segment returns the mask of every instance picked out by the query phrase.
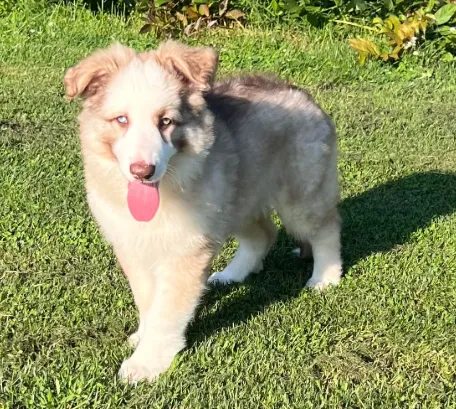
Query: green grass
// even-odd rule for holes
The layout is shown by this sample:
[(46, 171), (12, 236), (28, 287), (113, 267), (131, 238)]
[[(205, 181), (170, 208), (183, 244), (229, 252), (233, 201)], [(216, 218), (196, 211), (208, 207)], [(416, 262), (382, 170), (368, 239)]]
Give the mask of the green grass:
[[(242, 70), (271, 71), (309, 89), (320, 104), (334, 117), (340, 137), (344, 261), (347, 275), (340, 286), (320, 295), (303, 288), (312, 267), (291, 257), (292, 242), (283, 232), (265, 263), (266, 270), (243, 285), (210, 288), (188, 331), (188, 347), (176, 359), (171, 369), (154, 383), (132, 387), (117, 382), (116, 373), (122, 360), (130, 354), (125, 337), (136, 328), (137, 314), (126, 281), (91, 218), (85, 201), (76, 120), (79, 105), (64, 101), (62, 78), (65, 69), (94, 49), (119, 40), (139, 49), (156, 46), (155, 38), (137, 35), (139, 23), (125, 22), (115, 16), (91, 14), (68, 6), (44, 9), (39, 15), (17, 10), (0, 22), (0, 408), (439, 408), (456, 408), (456, 214), (456, 151), (456, 67), (449, 65), (438, 66), (408, 59), (398, 68), (373, 62), (361, 68), (344, 40), (334, 36), (328, 28), (320, 32), (304, 28), (213, 32), (190, 40), (194, 43), (215, 45), (221, 52), (221, 75)], [(214, 263), (214, 267), (223, 267), (235, 249), (230, 244)]]

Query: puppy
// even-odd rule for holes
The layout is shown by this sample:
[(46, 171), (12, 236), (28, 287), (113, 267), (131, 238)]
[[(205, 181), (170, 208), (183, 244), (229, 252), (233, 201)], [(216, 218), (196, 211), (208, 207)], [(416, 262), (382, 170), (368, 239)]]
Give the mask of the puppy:
[(237, 238), (239, 247), (232, 261), (224, 270), (213, 274), (208, 281), (221, 283), (242, 282), (250, 273), (262, 270), (262, 262), (276, 238), (276, 228), (270, 218), (272, 209), (276, 210), (286, 228), (302, 245), (303, 249), (311, 249), (315, 266), (307, 286), (319, 289), (338, 284), (341, 277), (340, 224), (337, 206), (339, 198), (336, 137), (332, 122), (304, 90), (275, 79), (247, 76), (214, 83), (219, 54), (213, 48), (195, 48), (168, 41), (156, 50), (140, 53), (119, 44), (94, 53), (66, 72), (64, 80), (68, 99), (82, 96), (84, 103), (79, 119), (87, 198), (91, 210), (106, 238), (110, 243), (129, 281), (140, 316), (139, 328), (129, 339), (136, 349), (130, 358), (123, 362), (118, 375), (128, 381), (151, 380), (169, 367), (174, 357), (185, 345), (185, 331), (204, 290), (213, 257), (230, 235)]

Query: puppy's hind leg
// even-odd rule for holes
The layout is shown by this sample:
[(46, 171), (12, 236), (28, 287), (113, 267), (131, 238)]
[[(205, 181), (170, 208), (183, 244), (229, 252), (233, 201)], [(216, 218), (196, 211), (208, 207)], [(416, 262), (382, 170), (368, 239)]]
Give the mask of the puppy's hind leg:
[(328, 214), (317, 223), (314, 219), (311, 224), (306, 220), (313, 219), (312, 217), (298, 217), (303, 214), (297, 209), (292, 209), (296, 211), (287, 212), (285, 219), (283, 217), (283, 222), (289, 231), (295, 238), (301, 242), (307, 240), (310, 244), (314, 261), (313, 273), (306, 286), (314, 289), (321, 290), (330, 285), (337, 285), (340, 281), (342, 274), (342, 264), (340, 252), (340, 222), (338, 212), (335, 208), (326, 213)]
[(227, 267), (222, 271), (214, 273), (207, 282), (218, 282), (224, 284), (232, 282), (243, 282), (251, 272), (260, 272), (263, 268), (263, 260), (274, 242), (277, 234), (277, 230), (275, 226), (268, 216), (261, 217), (258, 221), (248, 225), (235, 235), (239, 242), (239, 246), (234, 257)]

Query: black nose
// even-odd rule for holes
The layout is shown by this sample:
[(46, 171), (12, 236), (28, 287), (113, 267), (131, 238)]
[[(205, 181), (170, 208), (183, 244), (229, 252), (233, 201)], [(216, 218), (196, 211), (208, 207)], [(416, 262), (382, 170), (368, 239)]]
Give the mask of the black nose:
[(137, 162), (130, 165), (130, 172), (136, 180), (137, 179), (148, 179), (152, 177), (154, 175), (155, 171), (155, 166), (150, 164), (148, 164), (142, 161), (143, 162)]

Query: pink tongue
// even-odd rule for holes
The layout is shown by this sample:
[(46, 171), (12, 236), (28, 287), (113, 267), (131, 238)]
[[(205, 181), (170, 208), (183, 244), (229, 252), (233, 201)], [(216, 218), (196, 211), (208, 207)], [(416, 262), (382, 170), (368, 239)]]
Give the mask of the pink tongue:
[(138, 221), (146, 222), (152, 220), (158, 209), (160, 200), (158, 188), (156, 184), (148, 183), (147, 184), (139, 182), (128, 182), (128, 189), (127, 200), (129, 209), (133, 217)]

